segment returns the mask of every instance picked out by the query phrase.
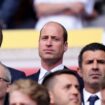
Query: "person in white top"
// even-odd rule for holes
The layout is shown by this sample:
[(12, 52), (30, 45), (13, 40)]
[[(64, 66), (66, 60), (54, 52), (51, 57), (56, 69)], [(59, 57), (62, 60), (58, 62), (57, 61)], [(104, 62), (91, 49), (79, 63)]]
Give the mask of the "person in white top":
[(90, 105), (91, 102), (89, 102), (89, 97), (92, 96), (98, 96), (98, 97), (95, 101), (93, 105), (101, 105), (101, 101), (100, 86), (102, 85), (100, 85), (102, 81), (104, 76), (105, 76), (105, 46), (103, 44), (99, 43), (91, 43), (89, 44), (88, 44), (84, 47), (83, 48), (80, 52), (78, 59), (79, 67), (79, 72), (82, 77), (84, 82), (83, 97), (83, 101), (84, 105)]
[(83, 15), (91, 15), (93, 12), (94, 0), (34, 0), (34, 7), (38, 17), (38, 22), (36, 24), (35, 29), (36, 29), (40, 30), (43, 26), (45, 24), (50, 21), (54, 21), (59, 23), (63, 25), (67, 30), (72, 29), (78, 29), (83, 27), (82, 19)]
[(47, 23), (43, 26), (43, 27), (40, 32), (39, 41), (39, 46), (38, 51), (39, 49), (39, 55), (41, 59), (41, 69), (35, 74), (33, 74), (27, 78), (29, 78), (37, 81), (40, 83), (40, 81), (42, 81), (44, 76), (46, 73), (47, 72), (52, 72), (58, 70), (60, 70), (64, 68), (64, 65), (62, 64), (63, 62), (63, 56), (66, 51), (67, 51), (68, 47), (68, 41), (67, 43), (68, 35), (66, 29), (60, 24), (56, 22), (49, 22)]

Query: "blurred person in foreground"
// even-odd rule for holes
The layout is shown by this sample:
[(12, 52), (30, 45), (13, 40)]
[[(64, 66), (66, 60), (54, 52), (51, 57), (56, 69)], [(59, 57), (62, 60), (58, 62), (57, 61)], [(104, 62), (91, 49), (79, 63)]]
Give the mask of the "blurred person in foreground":
[(23, 78), (23, 80), (21, 79), (16, 81), (10, 86), (9, 93), (10, 97), (9, 98), (9, 105), (50, 105), (50, 99), (49, 94), (47, 90), (44, 86), (40, 85), (34, 81), (32, 80), (27, 80), (29, 79), (25, 80)]
[(0, 105), (8, 105), (8, 101), (7, 103), (8, 98), (7, 95), (9, 87), (11, 83), (11, 76), (10, 72), (7, 67), (6, 67), (2, 64), (0, 62)]
[(82, 105), (81, 102), (81, 95), (80, 91), (81, 87), (79, 76), (77, 73), (78, 72), (67, 70), (69, 69), (62, 69), (64, 70), (59, 70), (49, 74), (45, 77), (42, 83), (42, 85), (43, 85), (48, 89), (50, 96), (51, 102), (50, 100), (50, 105)]

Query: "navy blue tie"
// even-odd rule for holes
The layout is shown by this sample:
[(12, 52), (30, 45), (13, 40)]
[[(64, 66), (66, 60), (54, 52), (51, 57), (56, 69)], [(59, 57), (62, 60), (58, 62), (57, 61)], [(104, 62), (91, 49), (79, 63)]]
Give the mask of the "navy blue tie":
[(88, 100), (90, 103), (89, 105), (95, 105), (96, 100), (100, 99), (99, 98), (96, 94), (95, 96), (90, 96)]

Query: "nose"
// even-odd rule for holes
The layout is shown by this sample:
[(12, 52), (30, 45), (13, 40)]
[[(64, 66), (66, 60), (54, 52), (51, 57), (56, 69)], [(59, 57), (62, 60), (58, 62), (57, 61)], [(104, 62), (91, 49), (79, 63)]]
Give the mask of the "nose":
[(74, 86), (73, 85), (71, 92), (73, 93), (71, 94), (78, 95), (79, 94), (79, 90)]
[(96, 60), (94, 60), (93, 65), (93, 69), (97, 70), (96, 69), (98, 68), (98, 64)]
[(49, 38), (46, 43), (47, 46), (51, 46), (52, 45), (52, 41), (51, 38)]

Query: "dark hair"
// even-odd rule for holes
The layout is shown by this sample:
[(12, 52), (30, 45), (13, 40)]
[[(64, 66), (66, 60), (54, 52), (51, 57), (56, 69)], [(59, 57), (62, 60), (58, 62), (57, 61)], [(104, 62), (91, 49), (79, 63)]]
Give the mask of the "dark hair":
[(2, 28), (1, 24), (0, 26), (0, 46), (1, 46), (3, 39)]
[(84, 47), (83, 47), (81, 51), (80, 52), (80, 53), (78, 57), (78, 61), (79, 67), (82, 67), (83, 56), (84, 52), (91, 50), (92, 51), (98, 50), (105, 51), (105, 46), (104, 45), (100, 43), (95, 42), (93, 43), (88, 44)]
[(82, 78), (78, 75), (76, 71), (65, 69), (61, 70), (60, 70), (47, 74), (49, 75), (46, 75), (42, 83), (45, 87), (49, 87), (48, 86), (54, 78), (55, 76), (65, 74), (72, 75), (76, 77), (78, 81), (80, 86), (80, 90), (84, 89), (83, 88), (83, 82)]
[(66, 28), (61, 24), (57, 22), (52, 21), (47, 23), (42, 27), (42, 28), (40, 31), (40, 36), (41, 34), (42, 29), (43, 30), (44, 26), (45, 26), (50, 23), (55, 23), (59, 25), (63, 30), (63, 35), (64, 41), (65, 43), (68, 39), (68, 34)]
[(62, 25), (60, 23), (61, 28), (62, 26), (63, 32), (64, 41), (65, 43), (68, 39), (68, 34), (66, 28)]

